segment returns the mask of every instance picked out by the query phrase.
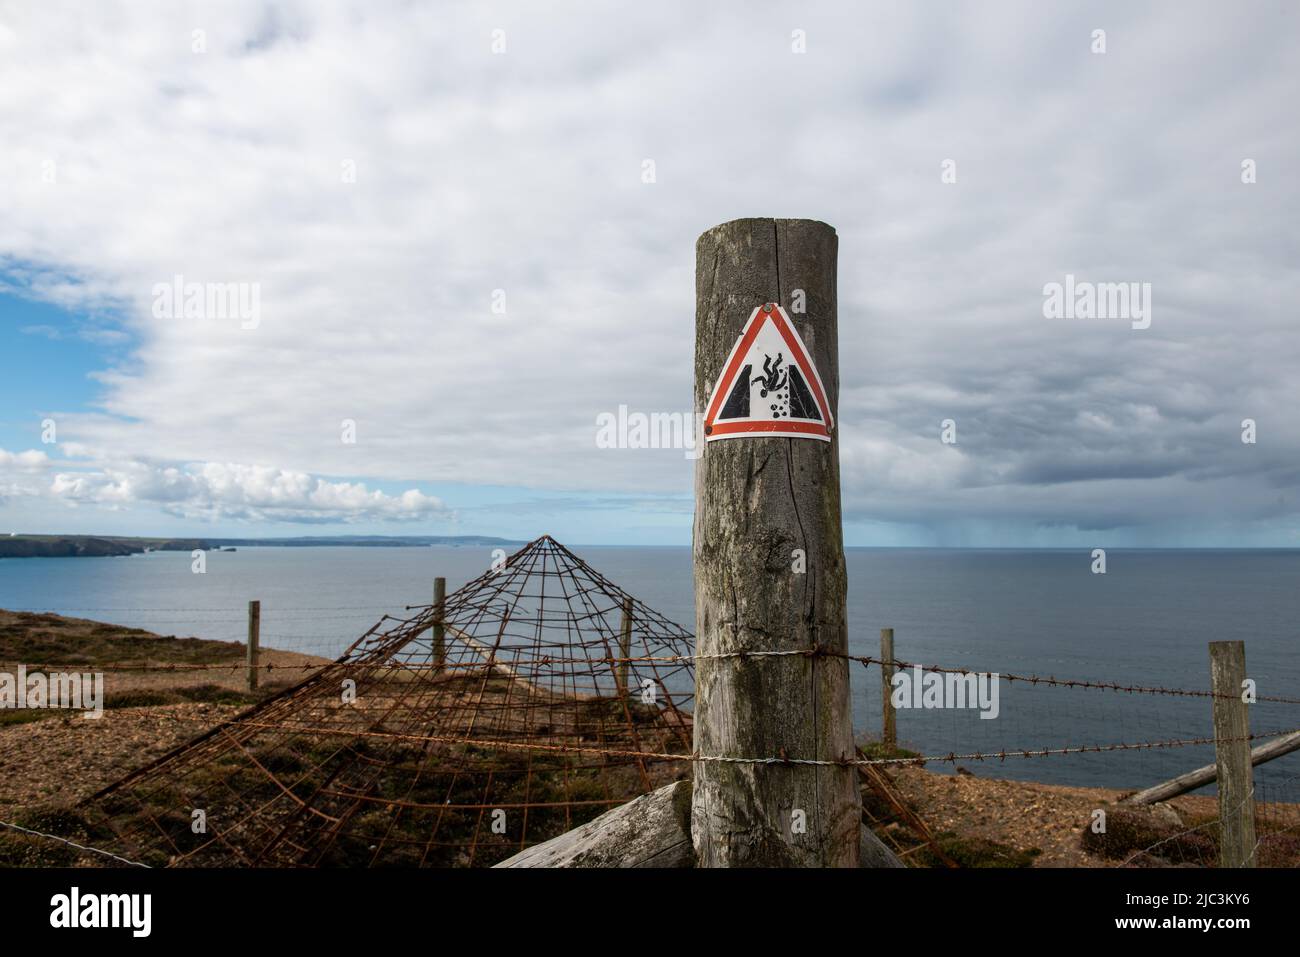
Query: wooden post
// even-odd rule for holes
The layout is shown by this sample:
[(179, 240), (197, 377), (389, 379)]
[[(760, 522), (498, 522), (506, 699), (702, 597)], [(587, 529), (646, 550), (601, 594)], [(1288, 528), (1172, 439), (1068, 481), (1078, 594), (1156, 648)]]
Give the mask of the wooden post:
[[(1140, 805), (1162, 802), (1215, 781), (1218, 773), (1217, 764), (1209, 764), (1124, 798), (1118, 803)], [(1250, 756), (1252, 767), (1300, 750), (1300, 730), (1280, 736), (1251, 749)]]
[(249, 692), (256, 691), (258, 687), (258, 654), (260, 635), (260, 600), (250, 600), (248, 606), (247, 670), (247, 683)]
[[(837, 430), (829, 441), (754, 436), (707, 442), (695, 468), (696, 506), (693, 541), (698, 655), (694, 723), (695, 762), (692, 801), (692, 836), (699, 866), (858, 866), (862, 810), (856, 770), (846, 762), (854, 757), (849, 699), (847, 651), (846, 584), (842, 539)], [(697, 241), (694, 409), (701, 414), (751, 312), (767, 303), (782, 304), (811, 353), (833, 415), (838, 397), (836, 274), (837, 237), (830, 225), (806, 220), (745, 219), (729, 222), (705, 232)], [(812, 765), (709, 761), (714, 757), (761, 759), (784, 758), (829, 762)], [(738, 652), (794, 652), (787, 655), (742, 656)]]
[(690, 806), (690, 786), (688, 781), (680, 781), (662, 787), (609, 810), (589, 822), (548, 841), (533, 846), (493, 866), (497, 868), (553, 868), (557, 867), (658, 868), (692, 867), (693, 856), (689, 830)]
[(628, 689), (629, 660), (631, 653), (631, 641), (633, 618), (633, 599), (629, 596), (624, 598), (622, 613), (619, 643), (620, 656), (623, 660), (619, 664), (617, 672), (618, 676), (618, 689), (620, 695), (628, 695)]
[(446, 657), (445, 638), (445, 607), (446, 581), (445, 577), (436, 577), (434, 583), (434, 620), (431, 633), (432, 639), (432, 661), (435, 674), (441, 673), (445, 668)]
[(894, 659), (894, 632), (892, 628), (885, 628), (880, 631), (882, 668), (882, 744), (888, 748), (895, 748), (897, 744), (896, 721), (896, 714), (892, 701), (892, 680), (895, 672)]
[(1219, 641), (1209, 643), (1213, 700), (1213, 713), (1220, 826), (1220, 866), (1226, 868), (1255, 867), (1256, 846), (1252, 771), (1247, 705), (1243, 698), (1243, 683), (1246, 678), (1244, 641)]

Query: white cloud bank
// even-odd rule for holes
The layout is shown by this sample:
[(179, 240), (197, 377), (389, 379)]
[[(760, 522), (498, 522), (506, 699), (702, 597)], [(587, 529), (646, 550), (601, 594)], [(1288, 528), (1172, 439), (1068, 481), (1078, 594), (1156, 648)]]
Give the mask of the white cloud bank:
[(0, 470), (11, 470), (23, 472), (36, 471), (46, 468), (49, 463), (49, 459), (46, 453), (36, 450), (29, 450), (21, 452), (11, 452), (0, 448)]
[(393, 496), (360, 483), (328, 481), (308, 474), (267, 467), (220, 463), (203, 463), (179, 467), (121, 460), (95, 463), (52, 461), (41, 451), (13, 453), (0, 449), (0, 483), (9, 495), (41, 496), (76, 506), (93, 505), (116, 509), (153, 506), (168, 515), (211, 521), (223, 519), (322, 524), (362, 522), (405, 522), (450, 519), (452, 514), (442, 501), (412, 488)]

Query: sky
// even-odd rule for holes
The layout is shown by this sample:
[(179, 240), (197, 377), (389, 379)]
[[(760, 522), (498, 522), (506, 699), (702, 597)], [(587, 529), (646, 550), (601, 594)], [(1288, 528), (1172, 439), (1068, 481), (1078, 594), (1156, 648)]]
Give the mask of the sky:
[[(0, 532), (236, 536), (359, 533), (539, 536), (580, 544), (689, 544), (694, 449), (601, 447), (602, 415), (692, 413), (695, 239), (711, 226), (743, 215), (820, 219), (838, 231), (839, 433), (846, 543), (854, 545), (1013, 547), (1300, 547), (1300, 387), (1297, 94), (1300, 9), (1291, 3), (520, 3), (0, 3)], [(1135, 283), (1147, 311), (1095, 317), (1048, 308), (1049, 288), (1071, 284)]]

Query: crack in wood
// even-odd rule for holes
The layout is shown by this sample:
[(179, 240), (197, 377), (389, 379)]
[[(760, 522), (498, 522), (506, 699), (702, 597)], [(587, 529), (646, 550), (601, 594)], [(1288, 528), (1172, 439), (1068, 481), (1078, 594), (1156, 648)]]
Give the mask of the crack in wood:
[[(697, 642), (700, 655), (739, 650), (847, 650), (844, 610), (845, 590), (838, 494), (837, 443), (756, 436), (708, 443), (697, 463), (695, 541)], [(856, 862), (861, 814), (856, 775), (841, 767), (702, 763), (695, 767), (693, 837), (703, 865), (836, 865)], [(697, 245), (697, 308), (695, 396), (702, 403), (754, 305), (782, 301), (788, 284), (805, 288), (816, 307), (817, 327), (807, 335), (815, 360), (836, 386), (834, 273), (836, 242), (833, 230), (821, 223), (765, 219), (730, 222), (707, 232)], [(695, 747), (702, 755), (837, 758), (852, 755), (847, 669), (824, 657), (701, 659), (697, 669)], [(807, 834), (792, 834), (790, 812), (796, 807), (806, 812)], [(795, 547), (804, 550), (801, 573), (794, 569)], [(835, 404), (835, 385), (826, 398)]]

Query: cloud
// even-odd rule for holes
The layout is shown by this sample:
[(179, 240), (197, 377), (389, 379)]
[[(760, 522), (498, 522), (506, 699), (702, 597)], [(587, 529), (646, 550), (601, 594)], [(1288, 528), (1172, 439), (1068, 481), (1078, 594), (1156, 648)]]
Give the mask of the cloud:
[[(690, 494), (690, 463), (677, 451), (617, 454), (595, 447), (596, 415), (613, 410), (688, 411), (693, 383), (693, 241), (704, 228), (740, 215), (811, 216), (839, 229), (840, 416), (846, 518), (936, 526), (975, 521), (1038, 528), (1270, 521), (1295, 527), (1300, 345), (1291, 306), (1300, 296), (1293, 223), (1300, 217), (1300, 132), (1292, 120), (1299, 21), (1271, 3), (1150, 8), (1109, 2), (1068, 9), (1032, 4), (781, 5), (620, 7), (499, 5), (265, 4), (89, 6), (50, 2), (8, 10), (0, 39), (0, 254), (10, 282), (64, 308), (114, 310), (132, 360), (100, 371), (101, 408), (59, 415), (60, 434), (130, 461), (275, 463), (279, 472), (236, 480), (195, 470), (68, 480), (96, 502), (145, 488), (160, 507), (326, 514), (314, 499), (408, 514), (344, 483), (301, 486), (296, 476), (361, 476), (384, 482), (459, 482), (638, 495)], [(1153, 324), (1043, 318), (1042, 287), (1069, 274), (1094, 282), (1151, 282)], [(192, 282), (257, 284), (261, 321), (251, 330), (232, 317), (155, 319), (150, 291), (178, 275)], [(1260, 422), (1257, 445), (1240, 443), (1241, 419)], [(957, 421), (957, 446), (939, 443), (940, 421)], [(1107, 28), (1108, 53), (1089, 51), (1097, 25)], [(341, 420), (357, 422), (356, 445), (339, 442)], [(1258, 183), (1239, 181), (1245, 158), (1258, 161)], [(807, 53), (791, 53), (792, 29), (807, 31)], [(943, 160), (956, 160), (957, 183), (940, 182)], [(506, 30), (506, 53), (492, 54), (492, 29)], [(644, 159), (655, 161), (656, 183), (640, 181)]]
[(37, 496), (42, 493), (41, 480), (49, 464), (49, 458), (45, 452), (37, 450), (28, 450), (20, 452), (13, 452), (0, 448), (0, 506), (5, 505), (9, 500)]
[(97, 471), (61, 472), (54, 475), (50, 488), (52, 496), (77, 504), (93, 504), (114, 508), (135, 505), (155, 505), (168, 514), (187, 518), (261, 520), (316, 523), (364, 521), (413, 521), (451, 518), (451, 513), (440, 500), (412, 488), (395, 496), (353, 482), (332, 482), (306, 474), (268, 467), (210, 463), (181, 468), (129, 463)]
[(211, 521), (222, 518), (241, 520), (326, 523), (444, 521), (454, 521), (455, 515), (440, 499), (413, 488), (392, 495), (359, 482), (337, 481), (272, 467), (225, 463), (201, 463), (177, 466), (106, 456), (88, 447), (63, 447), (67, 457), (53, 461), (41, 450), (0, 453), (0, 497), (43, 496), (75, 505), (92, 505), (116, 509), (153, 505), (169, 515)]
[(49, 458), (45, 452), (37, 450), (28, 450), (20, 452), (11, 452), (0, 448), (0, 470), (37, 471), (45, 468), (49, 462)]
[(53, 326), (45, 324), (37, 324), (24, 326), (19, 328), (20, 333), (26, 335), (40, 336), (52, 340), (57, 341), (64, 338), (63, 332), (57, 328)]

